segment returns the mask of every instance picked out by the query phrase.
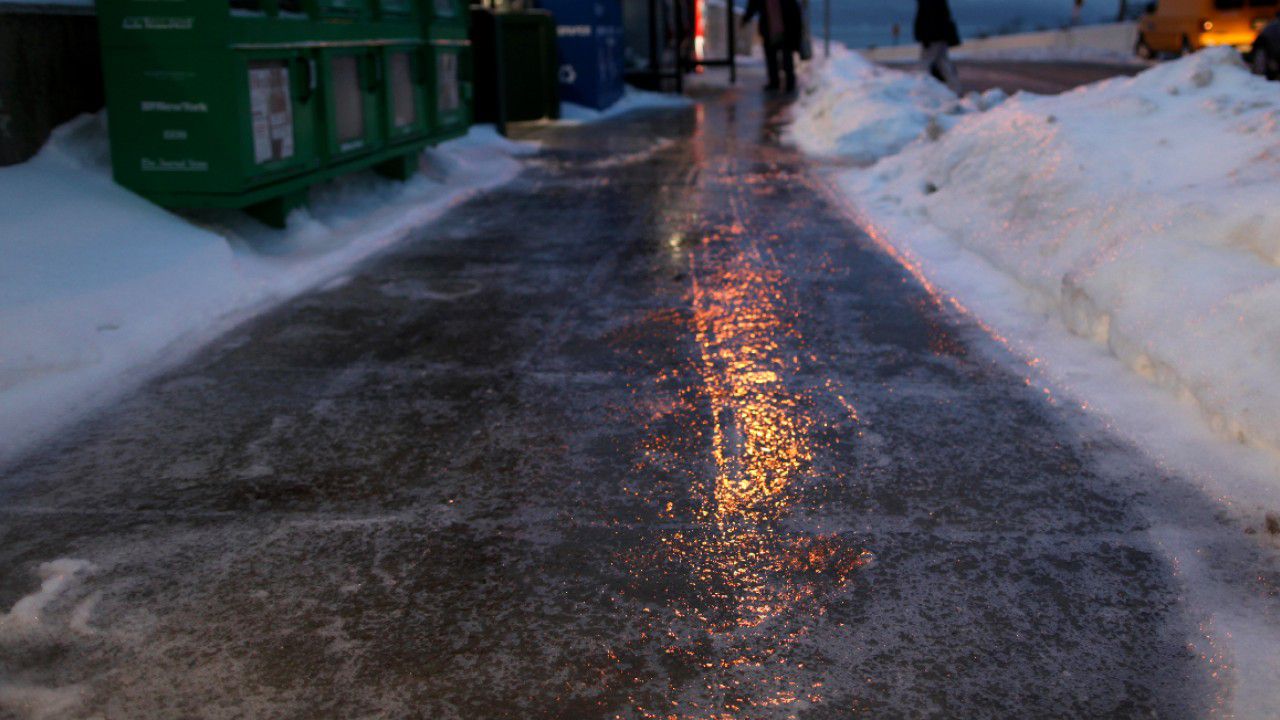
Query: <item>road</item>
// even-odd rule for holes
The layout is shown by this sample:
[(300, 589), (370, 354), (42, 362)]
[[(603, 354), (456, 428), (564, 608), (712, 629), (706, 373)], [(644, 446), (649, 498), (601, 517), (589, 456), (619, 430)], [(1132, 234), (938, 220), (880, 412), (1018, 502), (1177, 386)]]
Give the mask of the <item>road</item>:
[(546, 147), (513, 185), (463, 205), (391, 253), (230, 333), (191, 361), (5, 471), (0, 488), (0, 608), (38, 591), (40, 563), (63, 557), (92, 563), (64, 587), (49, 586), (35, 627), (0, 621), (0, 693), (12, 714), (62, 701), (59, 716), (121, 718), (343, 717), (498, 718), (1197, 717), (1223, 701), (1214, 667), (1187, 645), (1199, 633), (1170, 563), (1152, 543), (1142, 494), (1166, 475), (1079, 412), (1032, 387), (998, 343), (910, 276), (827, 201), (819, 174), (777, 140), (784, 107), (745, 90), (705, 95), (696, 109), (636, 116), (592, 127), (536, 130)]
[(967, 90), (984, 91), (998, 87), (1011, 93), (1018, 90), (1042, 94), (1055, 94), (1083, 85), (1118, 76), (1131, 76), (1142, 70), (1139, 66), (1086, 62), (1056, 62), (984, 61), (968, 60), (957, 63), (963, 87)]
[[(1113, 77), (1134, 75), (1141, 70), (1140, 66), (1087, 62), (1041, 62), (1006, 60), (961, 60), (956, 62), (963, 90), (983, 92), (995, 88), (1000, 88), (1011, 94), (1018, 90), (1042, 94), (1057, 94), (1073, 88)], [(899, 69), (916, 69), (916, 63), (885, 63)]]

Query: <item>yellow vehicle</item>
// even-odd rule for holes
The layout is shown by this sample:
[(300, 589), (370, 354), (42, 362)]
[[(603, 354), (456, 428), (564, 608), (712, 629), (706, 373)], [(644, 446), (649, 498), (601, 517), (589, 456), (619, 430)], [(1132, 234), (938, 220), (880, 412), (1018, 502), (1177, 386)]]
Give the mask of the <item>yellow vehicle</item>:
[(1179, 54), (1192, 52), (1206, 47), (1233, 46), (1246, 53), (1250, 50), (1258, 32), (1276, 15), (1280, 0), (1158, 0), (1147, 7), (1147, 12), (1140, 21), (1136, 49), (1139, 56), (1150, 57), (1166, 53)]

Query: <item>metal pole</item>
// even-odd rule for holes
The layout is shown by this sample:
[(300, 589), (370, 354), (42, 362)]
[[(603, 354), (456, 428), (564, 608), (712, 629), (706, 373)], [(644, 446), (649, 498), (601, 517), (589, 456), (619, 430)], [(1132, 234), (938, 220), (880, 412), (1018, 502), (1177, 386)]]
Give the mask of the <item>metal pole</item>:
[(673, 0), (672, 7), (674, 14), (675, 47), (676, 90), (677, 94), (683, 94), (684, 75), (685, 65), (683, 51), (684, 53), (685, 30), (684, 26), (685, 14), (685, 8), (681, 0)]
[(829, 58), (831, 50), (831, 0), (825, 0), (824, 5), (824, 57)]
[(662, 91), (662, 84), (660, 73), (660, 63), (658, 53), (658, 31), (657, 0), (649, 0), (648, 4), (649, 16), (649, 65), (651, 75), (655, 84), (655, 90)]
[(736, 84), (736, 19), (734, 11), (735, 7), (735, 0), (726, 0), (727, 28), (729, 62), (730, 68), (730, 76), (731, 84)]

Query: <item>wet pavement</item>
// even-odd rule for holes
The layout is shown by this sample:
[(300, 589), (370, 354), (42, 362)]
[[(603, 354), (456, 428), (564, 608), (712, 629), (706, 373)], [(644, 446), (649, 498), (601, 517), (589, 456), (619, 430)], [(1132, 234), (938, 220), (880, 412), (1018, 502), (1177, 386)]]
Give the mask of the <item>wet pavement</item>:
[(1212, 665), (1188, 644), (1198, 635), (1169, 562), (1152, 546), (1141, 496), (1164, 477), (1144, 458), (1030, 384), (996, 342), (916, 281), (828, 203), (819, 175), (777, 142), (783, 106), (732, 90), (691, 109), (637, 116), (589, 128), (536, 130), (546, 148), (513, 185), (463, 205), (392, 253), (231, 333), (192, 361), (6, 471), (0, 490), (0, 608), (38, 590), (40, 563), (63, 557), (91, 562), (43, 608), (38, 626), (0, 625), (0, 693), (26, 692), (31, 705), (66, 702), (58, 716), (115, 718), (230, 717), (598, 718), (1189, 717), (1209, 715), (1221, 700)]

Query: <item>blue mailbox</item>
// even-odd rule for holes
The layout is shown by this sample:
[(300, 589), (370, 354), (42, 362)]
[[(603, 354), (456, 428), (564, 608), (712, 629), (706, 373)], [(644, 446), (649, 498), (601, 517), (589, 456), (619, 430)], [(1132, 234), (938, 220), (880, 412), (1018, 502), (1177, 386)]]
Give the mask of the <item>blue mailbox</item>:
[(561, 100), (601, 110), (608, 108), (624, 95), (624, 42), (621, 0), (538, 0), (538, 5), (553, 14), (557, 28), (559, 63), (559, 87)]

